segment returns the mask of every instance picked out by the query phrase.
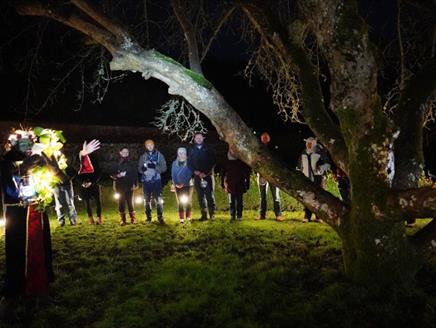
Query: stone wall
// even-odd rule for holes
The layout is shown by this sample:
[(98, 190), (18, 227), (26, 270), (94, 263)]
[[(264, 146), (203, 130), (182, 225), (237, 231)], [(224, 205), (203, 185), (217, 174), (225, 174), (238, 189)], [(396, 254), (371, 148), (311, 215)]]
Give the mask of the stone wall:
[[(112, 164), (116, 162), (120, 148), (127, 147), (130, 152), (130, 156), (132, 160), (138, 160), (140, 155), (144, 152), (144, 141), (147, 139), (153, 139), (157, 147), (165, 157), (168, 165), (175, 159), (177, 148), (183, 146), (188, 148), (191, 144), (182, 142), (177, 138), (162, 134), (158, 129), (147, 127), (133, 127), (111, 126), (88, 125), (66, 124), (59, 124), (39, 122), (34, 122), (31, 126), (39, 126), (58, 130), (62, 130), (67, 141), (64, 147), (64, 152), (69, 160), (71, 166), (78, 169), (78, 160), (77, 156), (82, 146), (84, 140), (99, 139), (102, 144), (101, 149), (96, 152), (96, 156), (99, 160), (103, 173), (107, 173)], [(219, 139), (217, 133), (210, 131), (206, 139), (216, 150), (219, 163), (225, 158), (227, 148), (226, 144)], [(13, 127), (19, 127), (21, 123), (9, 121), (10, 122), (0, 122), (0, 136), (5, 142)]]

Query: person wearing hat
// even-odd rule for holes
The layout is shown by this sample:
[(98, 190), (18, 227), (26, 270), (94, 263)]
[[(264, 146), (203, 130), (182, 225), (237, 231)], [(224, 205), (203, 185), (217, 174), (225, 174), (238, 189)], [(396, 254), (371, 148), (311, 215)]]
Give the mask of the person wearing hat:
[(214, 150), (209, 145), (204, 142), (205, 136), (201, 133), (196, 133), (194, 137), (194, 145), (190, 148), (188, 165), (189, 165), (194, 174), (194, 184), (198, 197), (201, 213), (200, 221), (204, 221), (207, 220), (207, 211), (209, 212), (209, 216), (212, 221), (215, 217), (214, 177), (214, 169), (216, 162), (216, 158)]
[(138, 162), (138, 171), (141, 176), (141, 182), (143, 183), (144, 201), (146, 220), (147, 222), (151, 222), (152, 218), (152, 200), (154, 200), (156, 204), (157, 214), (159, 223), (164, 223), (163, 216), (163, 200), (161, 195), (162, 191), (162, 187), (161, 174), (167, 171), (167, 167), (164, 155), (156, 149), (154, 141), (150, 139), (144, 141), (145, 151), (141, 156)]
[[(257, 172), (257, 182), (259, 191), (260, 201), (259, 211), (259, 215), (255, 220), (263, 220), (266, 218), (267, 204), (267, 191), (269, 187), (272, 195), (273, 201), (273, 207), (276, 218), (276, 221), (282, 222), (284, 219), (281, 212), (281, 208), (280, 193), (278, 188), (272, 185), (264, 178)], [(267, 132), (263, 132), (260, 137), (261, 142), (267, 147), (271, 140), (270, 136)]]
[[(313, 137), (308, 137), (310, 138), (304, 139), (306, 146), (299, 159), (298, 168), (302, 173), (318, 186), (322, 187), (323, 183), (323, 176), (330, 167), (327, 156), (322, 150), (321, 145), (317, 144), (317, 140)], [(303, 219), (303, 223), (310, 222), (312, 213), (309, 209), (305, 207), (304, 209), (305, 215)], [(314, 222), (321, 222), (321, 220), (316, 216)]]

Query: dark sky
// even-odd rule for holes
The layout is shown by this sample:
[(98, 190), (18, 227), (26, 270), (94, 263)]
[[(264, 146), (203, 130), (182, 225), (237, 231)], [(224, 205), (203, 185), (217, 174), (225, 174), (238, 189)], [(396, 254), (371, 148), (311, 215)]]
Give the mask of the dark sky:
[[(40, 65), (35, 64), (37, 75), (33, 80), (34, 104), (40, 104), (56, 84), (55, 78), (62, 78), (66, 72), (59, 63), (69, 57), (83, 42), (82, 37), (57, 23), (39, 18), (18, 16), (11, 7), (1, 11), (0, 50), (0, 79), (3, 85), (2, 96), (4, 101), (0, 113), (0, 120), (14, 120), (23, 121), (25, 117), (25, 106), (23, 101), (26, 93), (27, 69), (32, 61), (31, 51), (37, 45), (35, 33), (21, 33), (23, 26), (33, 31), (40, 29), (45, 31), (39, 51), (41, 55)], [(89, 95), (85, 100), (80, 111), (75, 111), (78, 101), (76, 96), (81, 87), (79, 74), (74, 75), (57, 99), (40, 113), (27, 112), (28, 121), (67, 122), (90, 124), (120, 125), (133, 126), (150, 126), (158, 108), (168, 100), (167, 87), (162, 82), (151, 79), (145, 82), (139, 74), (129, 73), (119, 82), (111, 84), (102, 104), (92, 103)], [(212, 47), (210, 52), (203, 65), (205, 75), (253, 129), (259, 131), (268, 131), (273, 134), (289, 135), (300, 140), (311, 133), (306, 126), (284, 122), (276, 115), (277, 109), (272, 103), (271, 97), (262, 81), (254, 81), (254, 86), (249, 86), (247, 81), (241, 74), (248, 60), (247, 46), (237, 33), (224, 30)], [(396, 0), (369, 0), (360, 2), (362, 14), (370, 24), (370, 33), (373, 39), (382, 42), (392, 39), (395, 35)], [(171, 13), (165, 5), (153, 9), (159, 16), (163, 12)], [(85, 74), (92, 74), (90, 64)], [(427, 146), (432, 141), (427, 139)], [(171, 55), (177, 54), (167, 51)]]

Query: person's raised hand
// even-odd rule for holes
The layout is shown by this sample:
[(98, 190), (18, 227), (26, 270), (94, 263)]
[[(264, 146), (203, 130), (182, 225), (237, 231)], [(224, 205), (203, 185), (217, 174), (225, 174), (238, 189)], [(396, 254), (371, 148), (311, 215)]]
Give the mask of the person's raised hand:
[(88, 155), (99, 149), (100, 149), (101, 145), (99, 140), (95, 139), (93, 139), (88, 143), (85, 141), (84, 141), (82, 149), (80, 152), (81, 155), (84, 156)]

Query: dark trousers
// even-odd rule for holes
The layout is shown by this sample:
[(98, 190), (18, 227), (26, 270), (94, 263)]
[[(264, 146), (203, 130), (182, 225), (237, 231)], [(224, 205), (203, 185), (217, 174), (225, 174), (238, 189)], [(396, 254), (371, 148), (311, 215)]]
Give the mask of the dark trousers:
[[(191, 215), (192, 204), (192, 200), (193, 188), (190, 186), (185, 186), (181, 188), (176, 188), (175, 192), (178, 205), (179, 217), (181, 219), (183, 219), (185, 214), (188, 219)], [(179, 199), (183, 196), (187, 196), (187, 200), (186, 204), (182, 204)]]
[[(319, 175), (315, 175), (314, 178), (314, 183), (319, 186), (322, 187), (323, 185), (323, 176)], [(307, 218), (310, 221), (312, 214), (312, 213), (309, 209), (305, 207), (304, 210), (306, 220)], [(317, 219), (319, 218), (317, 217), (316, 217)]]
[(243, 208), (243, 194), (231, 194), (230, 192), (229, 196), (230, 214), (232, 219), (233, 219), (237, 217), (238, 219), (242, 218)]
[(261, 217), (265, 217), (267, 209), (267, 193), (268, 185), (272, 195), (273, 201), (273, 206), (274, 212), (276, 216), (282, 216), (281, 209), (279, 190), (277, 187), (271, 185), (267, 182), (264, 184), (258, 183), (260, 199), (260, 204), (259, 213)]
[(80, 187), (80, 195), (83, 200), (84, 200), (86, 207), (88, 217), (92, 217), (93, 213), (91, 205), (91, 199), (94, 199), (95, 204), (96, 208), (96, 213), (97, 217), (101, 217), (102, 211), (100, 192), (100, 186), (96, 184), (94, 184), (87, 188)]
[(200, 208), (202, 214), (202, 218), (206, 216), (206, 209), (208, 209), (210, 216), (214, 215), (216, 206), (215, 202), (214, 191), (214, 180), (212, 176), (208, 176), (203, 179), (207, 182), (206, 188), (201, 186), (201, 180), (198, 176), (194, 176), (194, 185), (198, 196), (198, 200)]
[(133, 199), (133, 191), (131, 190), (122, 190), (120, 191), (116, 191), (118, 192), (120, 196), (118, 200), (119, 210), (120, 213), (125, 213), (126, 207), (126, 203), (127, 205), (128, 210), (129, 214), (134, 212)]
[(162, 218), (163, 214), (163, 200), (161, 196), (162, 187), (161, 180), (158, 180), (153, 182), (144, 182), (143, 185), (144, 199), (145, 213), (148, 220), (151, 220), (152, 214), (152, 200), (155, 200), (158, 218)]

